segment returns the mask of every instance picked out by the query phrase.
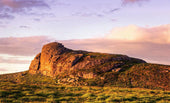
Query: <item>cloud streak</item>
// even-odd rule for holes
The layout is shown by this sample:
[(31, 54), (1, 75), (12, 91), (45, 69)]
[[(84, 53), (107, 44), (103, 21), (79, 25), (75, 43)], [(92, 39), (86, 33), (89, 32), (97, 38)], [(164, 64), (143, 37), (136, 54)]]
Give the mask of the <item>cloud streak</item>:
[(72, 14), (72, 16), (76, 16), (89, 17), (93, 16), (98, 17), (105, 17), (106, 15), (110, 15), (120, 10), (120, 8), (113, 8), (115, 9), (111, 9), (98, 12), (92, 12), (94, 11), (88, 12), (76, 12)]
[(148, 0), (122, 0), (122, 5), (132, 4), (137, 3), (143, 2), (146, 1), (150, 1)]
[[(0, 68), (0, 72), (1, 72), (9, 71), (7, 69)], [(1, 74), (2, 73), (0, 73), (0, 74)]]
[(18, 27), (25, 29), (29, 29), (31, 27), (22, 25)]
[(15, 17), (11, 15), (10, 15), (7, 13), (4, 13), (0, 14), (0, 19), (14, 19)]
[(34, 8), (49, 8), (49, 7), (44, 1), (40, 0), (1, 0), (0, 3), (0, 9), (1, 11), (16, 12), (21, 12), (33, 9)]
[(41, 9), (47, 9), (45, 8), (49, 9), (50, 8), (48, 4), (42, 0), (0, 0), (0, 19), (6, 19), (10, 20), (15, 18), (16, 14), (29, 14), (36, 11), (36, 10)]
[(47, 37), (43, 36), (36, 36), (32, 37), (23, 37), (19, 38), (15, 37), (4, 38), (0, 38), (0, 54), (18, 55), (29, 56), (35, 55), (36, 53), (40, 52), (41, 48), (43, 44), (48, 42), (50, 40)]
[(29, 66), (29, 64), (19, 64), (13, 63), (15, 64), (11, 63), (0, 63), (0, 74), (11, 73), (19, 72), (28, 70)]
[(18, 56), (6, 54), (0, 54), (0, 63), (8, 63), (12, 64), (10, 63), (15, 64), (24, 64), (31, 63), (29, 62), (33, 59), (33, 55), (32, 57), (30, 56)]

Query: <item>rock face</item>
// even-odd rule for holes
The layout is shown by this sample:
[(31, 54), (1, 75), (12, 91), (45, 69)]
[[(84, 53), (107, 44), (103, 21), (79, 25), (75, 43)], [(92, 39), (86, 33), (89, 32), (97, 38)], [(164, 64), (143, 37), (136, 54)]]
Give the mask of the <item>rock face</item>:
[(37, 55), (34, 59), (34, 61), (33, 59), (30, 65), (29, 72), (33, 74), (36, 74), (40, 67), (40, 61), (41, 53), (37, 54)]
[[(40, 53), (33, 59), (29, 68), (29, 73), (34, 74), (39, 73), (48, 76), (54, 77), (63, 73), (65, 73), (69, 75), (73, 75), (78, 76), (84, 78), (93, 78), (97, 76), (99, 74), (104, 73), (110, 71), (115, 71), (113, 72), (120, 71), (121, 71), (122, 67), (127, 65), (129, 63), (145, 63), (145, 61), (139, 59), (131, 58), (127, 56), (123, 55), (119, 55), (102, 53), (95, 53), (83, 51), (75, 51), (64, 47), (61, 43), (53, 42), (54, 43), (50, 43), (43, 46), (41, 53)], [(118, 69), (119, 67), (119, 71)]]

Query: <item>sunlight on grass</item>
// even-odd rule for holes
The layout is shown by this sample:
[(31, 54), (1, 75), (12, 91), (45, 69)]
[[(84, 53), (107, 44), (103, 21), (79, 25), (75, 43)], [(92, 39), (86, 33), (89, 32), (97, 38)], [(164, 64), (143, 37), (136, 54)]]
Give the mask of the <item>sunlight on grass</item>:
[(151, 103), (156, 103), (154, 102), (161, 103), (166, 103), (170, 102), (170, 91), (155, 90), (136, 88), (128, 88), (108, 87), (85, 87), (87, 86), (76, 87), (64, 85), (50, 85), (46, 86), (42, 85), (36, 85), (16, 84), (8, 82), (1, 82), (0, 87), (0, 99), (1, 103), (20, 102), (31, 102), (46, 103), (59, 102), (63, 103), (72, 102), (77, 102), (96, 103), (103, 103), (120, 102), (125, 103), (123, 102), (130, 103), (135, 103), (137, 102), (142, 103), (146, 102)]

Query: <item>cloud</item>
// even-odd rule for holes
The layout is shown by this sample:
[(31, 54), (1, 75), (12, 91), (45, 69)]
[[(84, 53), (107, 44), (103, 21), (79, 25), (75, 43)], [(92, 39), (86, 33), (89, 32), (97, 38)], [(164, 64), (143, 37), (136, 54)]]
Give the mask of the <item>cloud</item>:
[[(0, 72), (1, 72), (9, 71), (7, 69), (0, 68)], [(0, 73), (0, 74), (1, 74), (2, 73)]]
[(1, 14), (0, 12), (0, 19), (14, 19), (15, 17), (11, 15), (10, 15), (7, 13), (3, 13)]
[(150, 1), (148, 0), (122, 0), (122, 5), (124, 5), (136, 3), (144, 2), (145, 1)]
[(33, 9), (34, 8), (49, 8), (49, 7), (44, 1), (40, 0), (1, 0), (0, 2), (0, 6), (1, 10), (11, 12), (20, 12)]
[(111, 9), (108, 13), (114, 13), (116, 11), (120, 10), (120, 8), (113, 8), (115, 9)]
[(41, 21), (39, 18), (34, 18), (33, 20), (38, 22)]
[(38, 9), (47, 8), (49, 9), (50, 8), (48, 4), (42, 0), (0, 0), (0, 18), (3, 19), (13, 19), (15, 18), (15, 14), (30, 14), (30, 12), (34, 12)]
[(45, 36), (34, 36), (32, 37), (22, 37), (20, 38), (14, 37), (0, 38), (0, 54), (18, 55), (26, 56), (30, 56), (35, 55), (39, 52), (40, 52), (41, 48), (43, 44), (49, 42), (49, 39)]
[(25, 29), (29, 29), (31, 27), (27, 26), (25, 26), (23, 25), (18, 27)]
[(80, 40), (73, 40), (61, 41), (65, 46), (73, 49), (82, 50), (92, 51), (97, 52), (101, 52), (119, 54), (123, 54), (134, 57), (140, 58), (152, 63), (170, 64), (170, 54), (169, 56), (170, 50), (170, 26), (168, 23), (167, 25), (163, 25), (155, 27), (140, 27), (133, 25), (132, 25), (125, 27), (115, 28), (108, 34), (102, 39), (103, 38), (99, 38)]
[(7, 26), (0, 23), (0, 28), (5, 28)]
[(77, 13), (73, 13), (72, 16), (76, 16), (89, 17), (93, 16), (100, 17), (104, 17), (104, 15), (100, 13), (87, 12), (75, 12)]
[(52, 13), (39, 13), (35, 12), (37, 13), (31, 13), (27, 14), (30, 15), (38, 17), (54, 17), (56, 16)]
[(98, 17), (105, 17), (107, 15), (111, 15), (116, 12), (120, 10), (120, 8), (112, 8), (114, 9), (105, 10), (97, 12), (96, 11), (84, 12), (76, 12), (72, 14), (72, 16), (76, 16), (89, 17), (93, 16)]
[(29, 64), (20, 64), (6, 63), (0, 63), (0, 74), (11, 73), (19, 72), (28, 70), (29, 66)]
[(6, 59), (0, 58), (0, 63), (7, 63), (20, 64), (25, 64), (30, 62), (30, 60), (23, 60), (11, 59)]
[(163, 25), (152, 27), (141, 27), (133, 25), (131, 25), (124, 27), (115, 28), (108, 34), (106, 36), (107, 39), (126, 40), (124, 41), (135, 41), (156, 43), (165, 44), (170, 43), (170, 24), (166, 24), (168, 25)]
[(26, 64), (31, 63), (29, 62), (33, 59), (33, 55), (32, 57), (30, 56), (19, 56), (4, 54), (0, 54), (0, 63), (8, 63), (12, 64), (10, 63), (15, 64)]

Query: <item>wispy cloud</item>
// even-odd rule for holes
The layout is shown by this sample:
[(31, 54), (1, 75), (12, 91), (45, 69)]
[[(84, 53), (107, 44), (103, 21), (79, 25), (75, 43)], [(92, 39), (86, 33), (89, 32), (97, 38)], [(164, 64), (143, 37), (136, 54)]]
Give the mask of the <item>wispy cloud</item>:
[(0, 19), (14, 19), (15, 17), (11, 15), (10, 15), (7, 13), (0, 13)]
[(32, 57), (30, 56), (20, 56), (5, 54), (0, 54), (0, 63), (8, 63), (12, 64), (10, 63), (15, 64), (24, 64), (31, 63), (29, 62), (33, 59), (33, 55)]
[(146, 1), (150, 1), (148, 0), (122, 0), (122, 5), (124, 5), (136, 3), (140, 3)]
[[(110, 10), (109, 9), (108, 13), (113, 13), (121, 9), (119, 8), (115, 8)], [(107, 12), (106, 11), (106, 13), (107, 13)]]
[(21, 14), (21, 15), (25, 14), (29, 14), (36, 11), (37, 10), (44, 8), (44, 9), (48, 8), (48, 9), (50, 8), (48, 4), (45, 1), (41, 0), (0, 0), (0, 19), (14, 19), (16, 15), (17, 14)]
[(31, 27), (27, 26), (25, 26), (23, 25), (18, 27), (25, 29), (29, 29)]
[(11, 73), (19, 72), (28, 70), (29, 66), (29, 64), (22, 64), (18, 63), (20, 64), (13, 63), (15, 64), (11, 63), (0, 63), (0, 74)]
[(20, 64), (25, 64), (30, 63), (31, 60), (23, 60), (11, 59), (6, 59), (0, 58), (0, 63), (7, 63)]
[(35, 55), (36, 53), (40, 52), (41, 48), (43, 44), (48, 42), (50, 40), (47, 37), (43, 36), (36, 36), (32, 37), (24, 37), (20, 38), (14, 37), (4, 38), (0, 38), (0, 54), (18, 55), (29, 56)]
[[(0, 68), (0, 72), (1, 72), (9, 71), (7, 69)], [(1, 74), (2, 73), (0, 73), (0, 74)]]
[(40, 0), (1, 0), (0, 3), (0, 9), (1, 11), (14, 12), (23, 12), (34, 9), (35, 8), (49, 8), (49, 6), (44, 1)]
[(33, 20), (38, 22), (41, 21), (39, 18), (34, 18)]
[(93, 16), (98, 17), (105, 17), (107, 15), (111, 15), (117, 11), (121, 10), (119, 9), (121, 8), (116, 8), (112, 9), (106, 10), (96, 12), (92, 11), (86, 12), (79, 12), (81, 11), (73, 13), (72, 16), (76, 16), (89, 17)]

